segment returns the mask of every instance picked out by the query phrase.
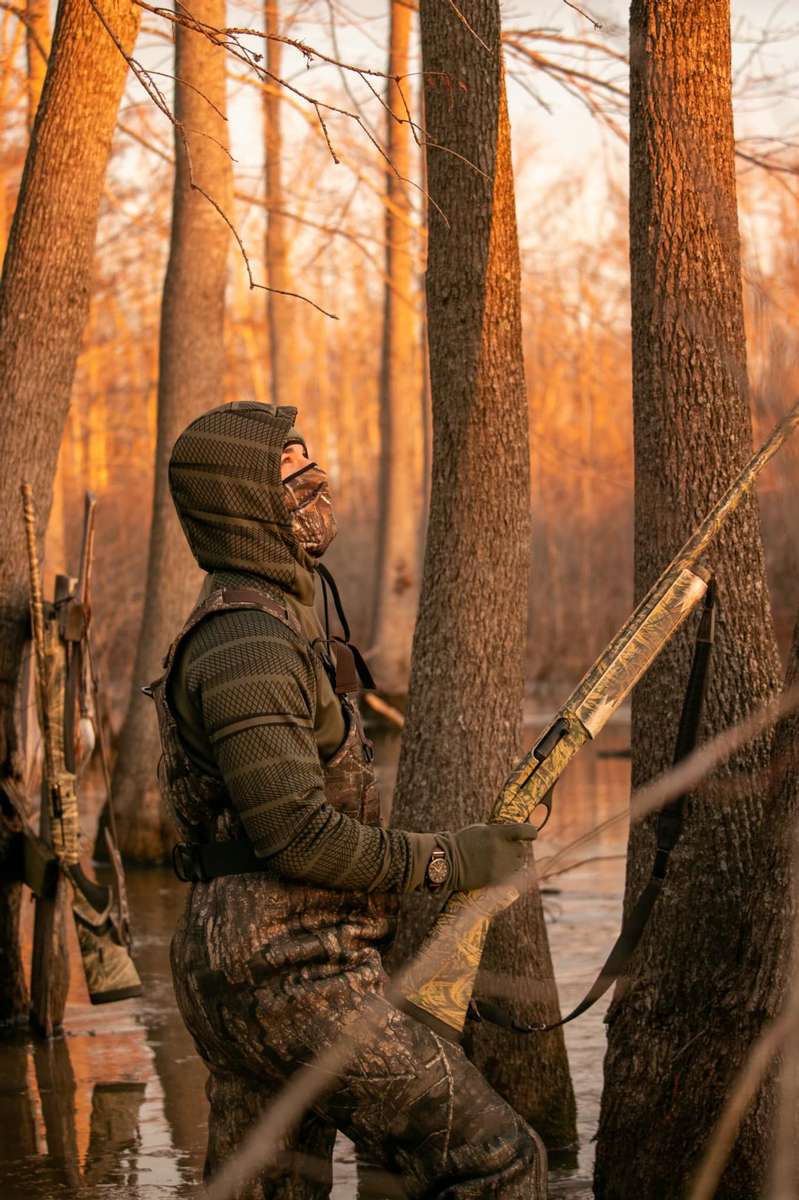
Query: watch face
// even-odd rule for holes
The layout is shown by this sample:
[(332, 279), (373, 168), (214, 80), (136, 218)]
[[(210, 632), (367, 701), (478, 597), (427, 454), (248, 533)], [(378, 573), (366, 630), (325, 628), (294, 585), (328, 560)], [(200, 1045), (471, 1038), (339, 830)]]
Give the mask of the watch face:
[(448, 879), (450, 872), (449, 864), (444, 856), (432, 858), (428, 866), (427, 873), (430, 883), (434, 885), (439, 885), (444, 883)]

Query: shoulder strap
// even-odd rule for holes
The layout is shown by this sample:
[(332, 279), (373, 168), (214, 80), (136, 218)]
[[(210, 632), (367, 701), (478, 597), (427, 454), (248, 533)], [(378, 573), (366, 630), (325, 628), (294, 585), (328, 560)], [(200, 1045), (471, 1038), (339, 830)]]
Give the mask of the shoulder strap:
[[(323, 642), (334, 669), (334, 691), (339, 695), (367, 690), (376, 690), (376, 686), (370, 671), (360, 651), (350, 641), (350, 630), (336, 582), (329, 570), (321, 563), (317, 563), (316, 570), (322, 582), (324, 610), (325, 638), (315, 640)], [(331, 636), (328, 597), (330, 591), (343, 634), (342, 638)]]
[(221, 612), (246, 609), (262, 611), (274, 617), (290, 629), (297, 636), (304, 639), (305, 635), (297, 617), (287, 606), (267, 593), (248, 588), (217, 588), (191, 612), (180, 632), (170, 646), (163, 660), (164, 672), (160, 679), (142, 690), (152, 695), (152, 688), (166, 678), (170, 671), (177, 652), (184, 640), (195, 627), (211, 615)]
[(241, 588), (228, 588), (212, 594), (207, 600), (212, 600), (216, 595), (220, 597), (212, 611), (253, 608), (266, 612), (279, 620), (299, 636), (304, 636), (300, 621), (289, 607), (268, 594), (255, 589)]

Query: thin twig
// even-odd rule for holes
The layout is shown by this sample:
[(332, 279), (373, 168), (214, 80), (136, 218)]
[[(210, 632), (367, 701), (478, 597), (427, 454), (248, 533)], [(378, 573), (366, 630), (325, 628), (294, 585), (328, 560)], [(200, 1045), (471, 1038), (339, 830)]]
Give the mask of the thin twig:
[(602, 25), (577, 5), (570, 0), (562, 0), (566, 5), (590, 22), (596, 30), (602, 29)]
[(458, 18), (467, 30), (474, 38), (486, 51), (490, 53), (490, 48), (471, 25), (461, 10), (457, 5), (454, 0), (447, 0), (450, 6)]

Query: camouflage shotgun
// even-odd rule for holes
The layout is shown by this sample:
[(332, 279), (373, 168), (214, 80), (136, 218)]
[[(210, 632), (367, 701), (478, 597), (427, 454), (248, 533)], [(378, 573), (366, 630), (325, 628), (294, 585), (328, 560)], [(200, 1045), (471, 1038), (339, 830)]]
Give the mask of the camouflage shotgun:
[[(76, 743), (79, 730), (75, 717), (84, 667), (82, 651), (89, 619), (88, 586), (92, 558), (94, 501), (87, 497), (79, 580), (56, 576), (56, 603), (50, 606), (44, 601), (36, 538), (36, 517), (31, 486), (24, 482), (21, 486), (30, 578), (30, 610), (35, 655), (39, 714), (43, 751), (44, 824), (59, 866), (57, 889), (62, 889), (67, 879), (72, 886), (72, 909), (90, 1001), (99, 1004), (140, 995), (142, 986), (130, 953), (130, 940), (119, 894), (121, 866), (115, 860), (115, 887), (110, 889), (87, 876), (80, 863), (80, 825), (78, 804)], [(61, 1021), (50, 1021), (45, 1012), (49, 1006), (47, 952), (44, 946), (37, 958), (35, 977), (41, 981), (42, 1003), (32, 996), (35, 1024), (47, 1033)], [(90, 722), (84, 717), (80, 732), (86, 737)], [(89, 737), (85, 749), (90, 752), (94, 739)]]
[[(765, 467), (799, 423), (799, 406), (797, 402), (675, 556), (530, 750), (511, 772), (491, 812), (491, 822), (529, 822), (535, 809), (543, 805), (548, 819), (553, 787), (570, 761), (587, 741), (595, 737), (707, 591), (708, 574), (699, 559)], [(451, 1040), (460, 1038), (491, 918), (518, 899), (519, 891), (510, 884), (450, 896), (405, 979), (403, 1008)]]

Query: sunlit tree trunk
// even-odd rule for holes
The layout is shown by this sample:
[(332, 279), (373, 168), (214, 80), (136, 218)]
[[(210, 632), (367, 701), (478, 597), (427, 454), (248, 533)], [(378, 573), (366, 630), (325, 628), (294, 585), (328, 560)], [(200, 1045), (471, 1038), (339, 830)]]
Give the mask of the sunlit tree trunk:
[[(500, 47), (498, 0), (470, 0), (455, 7), (427, 0), (421, 6), (423, 67), (427, 81), (428, 180), (431, 198), (428, 265), (426, 279), (433, 420), (432, 488), (420, 610), (414, 638), (411, 683), (392, 820), (399, 828), (456, 828), (485, 819), (520, 748), (530, 529), (528, 423), (520, 323), (520, 277), (509, 129)], [(553, 1146), (575, 1139), (574, 1101), (561, 1033), (540, 1040), (514, 1039), (482, 1028), (470, 1036), (470, 1052), (492, 1082)], [(528, 1019), (556, 1016), (557, 1002), (540, 899), (536, 891), (492, 924), (479, 989), (498, 995)], [(413, 896), (403, 908), (397, 958), (414, 950), (429, 926), (432, 905)]]
[[(709, 0), (700, 7), (684, 0), (634, 0), (631, 10), (631, 103), (630, 204), (635, 464), (635, 589), (640, 596), (750, 455), (752, 443), (741, 287), (731, 96), (729, 0)], [(737, 754), (693, 795), (669, 877), (625, 984), (611, 1008), (596, 1170), (596, 1195), (603, 1200), (682, 1197), (737, 1073), (757, 1035), (779, 1005), (781, 986), (764, 946), (772, 936), (765, 913), (778, 925), (788, 897), (762, 840), (780, 836), (786, 817), (768, 798), (769, 743), (763, 737)], [(778, 664), (765, 579), (757, 503), (750, 499), (730, 521), (707, 555), (719, 588), (719, 626), (702, 736), (708, 738), (762, 705), (778, 684)], [(635, 692), (632, 717), (633, 783), (637, 787), (669, 766), (689, 665), (692, 627), (673, 641)], [(745, 1114), (718, 1200), (748, 1200), (762, 1194), (773, 1116), (773, 1084), (769, 1081)], [(631, 830), (625, 903), (628, 908), (640, 892), (654, 859), (652, 818)]]
[[(4, 261), (0, 295), (0, 417), (3, 431), (3, 469), (0, 473), (0, 503), (4, 518), (0, 532), (0, 777), (21, 777), (14, 718), (14, 697), (27, 621), (27, 572), (18, 486), (24, 478), (33, 485), (42, 537), (50, 508), (53, 479), (82, 332), (87, 318), (97, 220), (116, 116), (128, 66), (103, 28), (88, 0), (61, 0), (48, 70), (32, 134)], [(26, 1001), (17, 942), (19, 887), (1, 886), (0, 891), (0, 1023), (13, 1021), (25, 1013)], [(127, 0), (107, 0), (104, 17), (126, 50), (133, 49), (140, 11)], [(8, 820), (9, 808), (0, 796), (0, 824)]]
[[(266, 283), (271, 290), (266, 293), (267, 326), (269, 349), (271, 400), (274, 404), (298, 404), (295, 333), (295, 307), (298, 302), (278, 292), (292, 291), (284, 214), (281, 98), (276, 80), (281, 77), (282, 59), (282, 43), (269, 36), (266, 45), (266, 66), (271, 80), (263, 92), (263, 105), (265, 152), (266, 210)], [(265, 27), (268, 35), (283, 33), (280, 27), (279, 0), (266, 0), (264, 7)]]
[(419, 319), (415, 284), (414, 243), (409, 178), (412, 172), (412, 133), (408, 122), (411, 92), (408, 76), (412, 9), (402, 0), (391, 0), (387, 96), (387, 150), (385, 214), (385, 287), (380, 397), (381, 439), (379, 535), (375, 596), (375, 612), (370, 661), (380, 691), (394, 698), (407, 693), (412, 638), (418, 603), (420, 579), (420, 520), (422, 505), (422, 458), (423, 406)]
[[(44, 82), (51, 41), (49, 6), (46, 0), (27, 0), (25, 8), (26, 16), (25, 33), (26, 47), (28, 127), (32, 130)], [(53, 485), (53, 497), (45, 545), (45, 564), (49, 574), (66, 571), (64, 525), (64, 478), (59, 458)]]
[[(121, 735), (113, 785), (122, 850), (131, 861), (160, 862), (167, 853), (171, 833), (161, 809), (155, 773), (159, 750), (153, 705), (138, 689), (156, 677), (165, 651), (191, 609), (201, 579), (181, 531), (168, 491), (167, 466), (171, 447), (181, 430), (198, 414), (224, 401), (224, 308), (229, 228), (203, 191), (228, 212), (233, 181), (226, 137), (225, 53), (202, 36), (177, 25), (175, 49), (175, 156), (176, 160), (170, 252), (163, 290), (159, 359), (158, 419), (153, 510), (143, 614), (129, 705)], [(225, 0), (194, 0), (186, 6), (190, 14), (210, 27), (225, 26)]]

